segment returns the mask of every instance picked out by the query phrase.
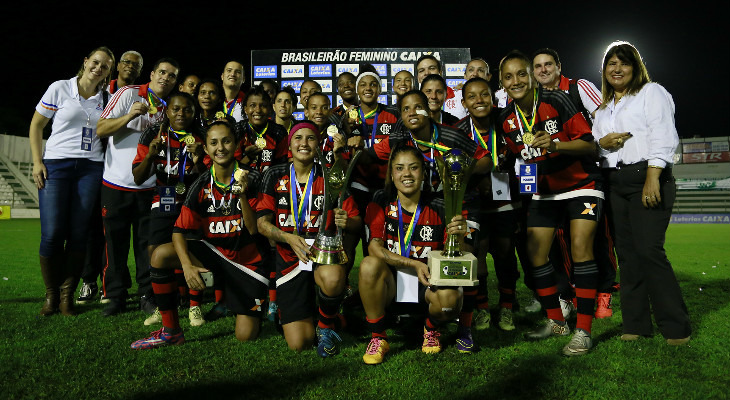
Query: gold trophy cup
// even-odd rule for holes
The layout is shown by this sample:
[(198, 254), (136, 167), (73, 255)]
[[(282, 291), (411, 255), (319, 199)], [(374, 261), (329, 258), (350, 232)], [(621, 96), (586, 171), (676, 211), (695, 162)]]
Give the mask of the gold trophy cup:
[(328, 236), (325, 230), (328, 212), (331, 204), (337, 204), (341, 209), (344, 198), (344, 194), (351, 174), (361, 153), (358, 150), (350, 161), (349, 165), (341, 158), (335, 161), (331, 168), (326, 168), (326, 161), (322, 154), (320, 149), (316, 147), (318, 158), (323, 172), (324, 184), (324, 200), (322, 216), (322, 222), (315, 241), (311, 247), (312, 259), (315, 263), (322, 264), (345, 264), (349, 260), (343, 246), (343, 236), (342, 229), (338, 226), (335, 236)]
[[(449, 234), (442, 252), (430, 252), (428, 258), (428, 264), (431, 277), (429, 281), (433, 286), (478, 286), (477, 271), (477, 260), (473, 254), (461, 251), (457, 234)], [(441, 157), (436, 157), (438, 171), (442, 181), (444, 198), (445, 222), (447, 225), (455, 215), (461, 215), (466, 186), (476, 161), (459, 149), (451, 149)]]

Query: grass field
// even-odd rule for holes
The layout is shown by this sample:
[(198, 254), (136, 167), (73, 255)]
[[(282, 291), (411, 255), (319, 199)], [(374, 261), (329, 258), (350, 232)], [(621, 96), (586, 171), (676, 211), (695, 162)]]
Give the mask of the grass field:
[[(259, 340), (249, 343), (238, 343), (233, 336), (233, 317), (192, 328), (188, 325), (185, 311), (181, 313), (187, 344), (148, 351), (131, 351), (128, 344), (153, 330), (142, 325), (144, 317), (140, 310), (104, 319), (98, 302), (81, 308), (82, 314), (76, 317), (40, 317), (38, 313), (45, 293), (38, 265), (39, 220), (1, 220), (0, 227), (0, 399), (128, 399), (207, 398), (246, 399), (284, 398), (319, 399), (455, 399), (470, 398), (583, 399), (694, 399), (727, 398), (730, 387), (730, 249), (730, 225), (670, 225), (666, 247), (685, 296), (692, 320), (693, 338), (688, 346), (670, 348), (660, 336), (627, 343), (617, 339), (621, 332), (620, 299), (615, 295), (613, 318), (595, 321), (593, 331), (595, 348), (585, 357), (566, 358), (559, 353), (568, 338), (555, 338), (540, 342), (525, 342), (522, 333), (539, 322), (539, 315), (516, 313), (517, 331), (501, 332), (495, 326), (474, 336), (481, 349), (473, 355), (459, 354), (453, 346), (454, 327), (442, 337), (448, 347), (439, 355), (422, 355), (418, 334), (405, 337), (392, 333), (391, 350), (384, 365), (366, 366), (360, 361), (367, 341), (364, 334), (343, 334), (343, 352), (337, 357), (321, 360), (312, 349), (298, 355), (288, 350), (285, 342), (270, 323), (265, 323)], [(518, 300), (526, 304), (529, 292), (518, 282)], [(496, 283), (491, 273), (490, 291), (491, 303), (496, 303)]]

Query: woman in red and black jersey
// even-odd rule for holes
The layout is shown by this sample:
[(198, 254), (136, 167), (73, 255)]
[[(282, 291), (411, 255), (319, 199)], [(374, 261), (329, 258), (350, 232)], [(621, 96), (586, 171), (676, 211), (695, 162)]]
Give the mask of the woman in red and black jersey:
[(500, 82), (513, 101), (498, 115), (498, 129), (503, 131), (508, 148), (531, 169), (537, 168), (537, 193), (532, 196), (527, 219), (528, 250), (533, 268), (534, 284), (541, 302), (548, 314), (548, 322), (541, 328), (526, 335), (531, 339), (541, 339), (553, 336), (565, 336), (570, 334), (559, 304), (554, 268), (548, 258), (557, 225), (565, 219), (570, 220), (571, 250), (574, 267), (578, 314), (575, 335), (562, 351), (567, 356), (586, 354), (592, 346), (590, 333), (595, 304), (598, 271), (593, 252), (593, 243), (598, 220), (602, 213), (603, 196), (600, 173), (592, 156), (594, 152), (593, 138), (590, 126), (566, 93), (559, 91), (545, 91), (535, 85), (531, 68), (531, 61), (520, 51), (512, 51), (500, 61)]
[(191, 186), (174, 227), (172, 242), (159, 246), (151, 257), (151, 268), (152, 285), (162, 318), (163, 328), (152, 333), (151, 337), (134, 342), (131, 347), (135, 349), (146, 349), (171, 344), (182, 344), (186, 340), (179, 325), (176, 296), (177, 290), (174, 268), (182, 267), (188, 286), (194, 290), (201, 290), (208, 285), (204, 276), (213, 271), (225, 277), (228, 308), (237, 314), (235, 332), (237, 339), (244, 341), (255, 339), (258, 335), (261, 315), (261, 306), (265, 299), (269, 273), (265, 269), (253, 235), (257, 234), (257, 226), (254, 212), (251, 205), (254, 201), (251, 194), (259, 191), (254, 182), (250, 181), (252, 171), (240, 168), (234, 158), (236, 143), (232, 128), (226, 119), (211, 124), (207, 133), (205, 150), (212, 160), (211, 169), (202, 174)]
[(386, 332), (385, 308), (394, 301), (423, 304), (427, 309), (422, 350), (427, 353), (438, 353), (441, 349), (438, 327), (444, 323), (461, 317), (456, 347), (462, 352), (473, 352), (473, 342), (470, 330), (472, 315), (460, 315), (464, 293), (461, 288), (436, 288), (429, 285), (430, 276), (427, 260), (429, 252), (442, 250), (447, 234), (458, 234), (461, 242), (468, 231), (464, 215), (455, 216), (451, 222), (444, 221), (444, 207), (442, 198), (420, 188), (424, 178), (424, 159), (419, 149), (405, 145), (400, 145), (393, 150), (388, 166), (386, 190), (377, 192), (367, 209), (366, 225), (369, 229), (369, 255), (360, 263), (359, 290), (372, 336), (363, 359), (366, 364), (381, 364), (389, 349)]
[(236, 159), (262, 173), (272, 165), (286, 163), (287, 159), (286, 128), (270, 120), (271, 106), (271, 100), (267, 92), (261, 86), (254, 86), (247, 95), (244, 109), (247, 118), (237, 123), (236, 132), (240, 132), (242, 136), (240, 146), (236, 153)]
[(320, 230), (333, 228), (332, 223), (348, 232), (358, 232), (361, 226), (361, 220), (352, 197), (348, 197), (339, 208), (332, 211), (330, 215), (322, 215), (325, 200), (324, 183), (321, 167), (315, 161), (315, 147), (320, 144), (318, 128), (311, 121), (303, 121), (291, 128), (288, 140), (293, 162), (273, 166), (264, 173), (261, 189), (257, 201), (257, 212), (259, 231), (277, 244), (276, 267), (276, 297), (285, 338), (290, 348), (298, 352), (311, 346), (315, 337), (312, 312), (315, 308), (315, 282), (318, 287), (319, 312), (317, 335), (319, 340), (318, 354), (324, 358), (338, 353), (341, 340), (334, 330), (345, 289), (345, 268), (341, 265), (325, 264), (313, 264), (310, 248)]

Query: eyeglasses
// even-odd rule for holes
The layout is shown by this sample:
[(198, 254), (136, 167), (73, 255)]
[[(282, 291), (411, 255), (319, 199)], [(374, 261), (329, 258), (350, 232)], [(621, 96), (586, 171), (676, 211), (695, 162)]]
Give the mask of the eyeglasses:
[(119, 61), (127, 66), (131, 66), (137, 69), (141, 68), (141, 64), (137, 62), (130, 61), (130, 60), (123, 59)]

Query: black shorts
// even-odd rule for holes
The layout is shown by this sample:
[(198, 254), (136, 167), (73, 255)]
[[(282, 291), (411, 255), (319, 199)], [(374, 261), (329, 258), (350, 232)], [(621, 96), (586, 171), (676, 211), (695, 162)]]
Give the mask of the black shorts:
[(276, 256), (276, 290), (277, 302), (280, 312), (280, 320), (281, 324), (285, 324), (310, 318), (315, 316), (316, 307), (313, 271), (303, 271), (298, 268), (298, 260), (288, 265), (277, 251)]
[(595, 196), (581, 196), (578, 197), (560, 200), (537, 200), (533, 199), (530, 203), (528, 212), (527, 223), (527, 227), (542, 227), (557, 228), (566, 220), (572, 220), (581, 219), (599, 222), (603, 212), (603, 199)]
[(482, 210), (480, 212), (479, 223), (481, 232), (480, 233), (480, 238), (497, 237), (514, 237), (518, 227), (517, 221), (518, 215), (514, 209), (501, 211), (489, 212)]
[(149, 245), (160, 245), (172, 242), (172, 236), (174, 225), (180, 213), (179, 209), (175, 212), (160, 212), (158, 208), (151, 209), (149, 231)]
[(225, 284), (225, 299), (227, 307), (235, 314), (246, 315), (261, 318), (263, 314), (262, 306), (268, 294), (268, 277), (259, 271), (254, 271), (239, 264), (233, 263), (204, 241), (194, 240), (187, 241), (189, 251), (202, 263), (205, 268), (211, 270), (216, 276), (223, 275)]

